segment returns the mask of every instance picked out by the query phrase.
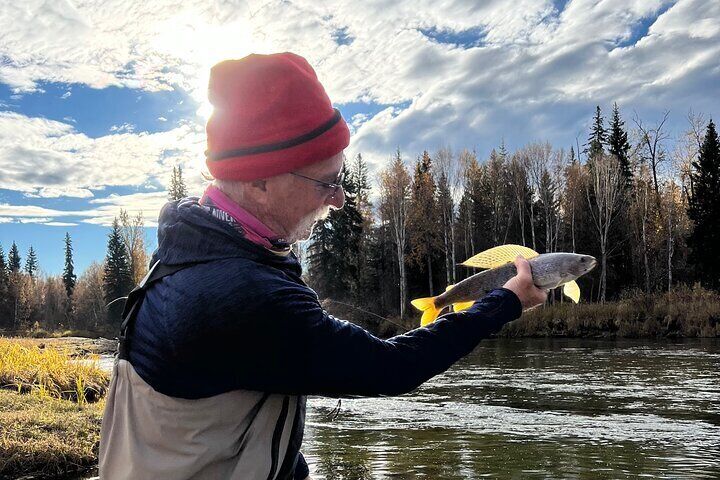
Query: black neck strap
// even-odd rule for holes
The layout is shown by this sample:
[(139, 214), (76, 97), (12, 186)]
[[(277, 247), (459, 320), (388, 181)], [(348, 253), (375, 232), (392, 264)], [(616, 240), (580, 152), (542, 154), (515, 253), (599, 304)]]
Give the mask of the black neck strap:
[(129, 354), (130, 340), (129, 335), (140, 307), (144, 299), (146, 292), (152, 284), (163, 278), (192, 265), (196, 263), (190, 263), (174, 265), (166, 265), (157, 261), (150, 269), (146, 275), (140, 282), (128, 295), (122, 315), (122, 322), (120, 328), (118, 354), (119, 359), (129, 360)]

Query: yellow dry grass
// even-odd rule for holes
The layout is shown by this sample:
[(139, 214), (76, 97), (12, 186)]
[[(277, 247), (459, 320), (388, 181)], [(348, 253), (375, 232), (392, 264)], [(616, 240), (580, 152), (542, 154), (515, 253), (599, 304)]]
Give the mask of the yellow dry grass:
[(39, 345), (30, 340), (11, 338), (0, 338), (0, 388), (11, 389), (21, 393), (30, 393), (37, 396), (71, 400), (81, 404), (97, 401), (105, 395), (109, 381), (109, 375), (100, 369), (97, 363), (98, 357), (94, 355), (81, 359), (74, 358), (70, 349)]

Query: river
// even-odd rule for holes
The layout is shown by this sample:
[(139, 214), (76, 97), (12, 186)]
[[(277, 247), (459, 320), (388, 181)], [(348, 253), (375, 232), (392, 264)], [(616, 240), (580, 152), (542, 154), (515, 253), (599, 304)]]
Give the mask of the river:
[(372, 399), (343, 399), (338, 416), (332, 415), (337, 399), (309, 398), (304, 452), (314, 478), (346, 480), (404, 478), (463, 479), (483, 478), (574, 479), (662, 478), (673, 479), (720, 478), (720, 339), (669, 341), (558, 339), (485, 340), (471, 355), (407, 396)]

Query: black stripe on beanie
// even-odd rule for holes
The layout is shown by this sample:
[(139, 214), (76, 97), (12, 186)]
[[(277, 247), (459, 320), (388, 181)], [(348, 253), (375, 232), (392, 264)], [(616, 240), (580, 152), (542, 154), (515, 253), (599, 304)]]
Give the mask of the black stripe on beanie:
[(340, 111), (334, 107), (334, 116), (327, 122), (315, 129), (298, 137), (280, 142), (269, 144), (243, 148), (228, 150), (216, 153), (206, 152), (207, 158), (214, 161), (223, 160), (229, 158), (252, 155), (271, 152), (285, 149), (293, 147), (309, 141), (320, 136), (329, 130), (339, 122), (342, 117)]

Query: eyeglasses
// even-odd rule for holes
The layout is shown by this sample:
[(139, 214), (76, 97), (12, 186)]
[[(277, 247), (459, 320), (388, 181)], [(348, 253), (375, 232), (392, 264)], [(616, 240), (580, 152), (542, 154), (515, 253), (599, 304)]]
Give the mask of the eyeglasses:
[(334, 183), (326, 182), (309, 177), (293, 172), (289, 172), (290, 174), (312, 181), (316, 183), (325, 189), (329, 192), (329, 197), (334, 199), (340, 189), (342, 189), (342, 184), (345, 177), (345, 172), (341, 171)]

